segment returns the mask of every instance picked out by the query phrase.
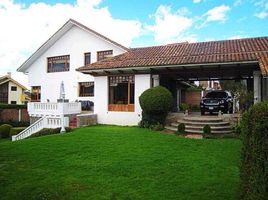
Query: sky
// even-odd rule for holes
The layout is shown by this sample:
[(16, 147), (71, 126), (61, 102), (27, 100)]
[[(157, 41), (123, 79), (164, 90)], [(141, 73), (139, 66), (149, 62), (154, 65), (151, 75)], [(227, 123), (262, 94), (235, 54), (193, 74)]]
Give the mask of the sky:
[(17, 68), (70, 18), (74, 19), (81, 23), (119, 43), (128, 47), (136, 47), (158, 45), (180, 42), (194, 42), (233, 39), (252, 37), (268, 36), (268, 0), (228, 0), (224, 1), (214, 0), (103, 0), (0, 0), (0, 75), (5, 75), (10, 71), (13, 77), (26, 86), (28, 85), (27, 76), (15, 71)]

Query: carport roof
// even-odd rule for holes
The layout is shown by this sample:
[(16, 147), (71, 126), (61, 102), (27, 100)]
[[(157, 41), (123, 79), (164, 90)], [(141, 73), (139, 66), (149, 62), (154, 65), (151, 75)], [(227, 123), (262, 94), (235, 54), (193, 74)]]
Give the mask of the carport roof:
[(100, 70), (107, 70), (116, 69), (120, 70), (132, 68), (137, 69), (146, 67), (151, 68), (159, 66), (179, 66), (195, 64), (203, 65), (207, 64), (228, 63), (240, 63), (254, 62), (258, 63), (262, 74), (266, 76), (268, 75), (268, 37), (261, 37), (257, 38), (252, 38), (229, 40), (215, 41), (191, 43), (178, 43), (166, 45), (137, 48), (131, 48), (128, 52), (97, 62), (81, 67), (77, 70), (82, 72), (92, 74)]

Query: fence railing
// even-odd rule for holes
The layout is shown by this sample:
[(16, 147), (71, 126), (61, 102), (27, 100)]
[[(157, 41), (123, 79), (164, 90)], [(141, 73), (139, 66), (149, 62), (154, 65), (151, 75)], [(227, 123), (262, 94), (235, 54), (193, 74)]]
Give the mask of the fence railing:
[[(21, 132), (19, 134), (12, 136), (12, 141), (20, 140), (26, 138), (39, 131), (45, 128), (55, 128), (62, 127), (62, 125), (65, 127), (68, 127), (69, 125), (69, 119), (68, 117), (60, 118), (62, 117), (47, 117), (45, 116), (39, 119), (31, 125)], [(63, 124), (62, 123), (62, 119), (63, 119)]]

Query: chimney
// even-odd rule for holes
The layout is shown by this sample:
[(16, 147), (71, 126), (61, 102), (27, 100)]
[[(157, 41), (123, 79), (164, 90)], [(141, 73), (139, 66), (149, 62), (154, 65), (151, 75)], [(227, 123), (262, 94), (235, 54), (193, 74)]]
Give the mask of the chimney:
[(10, 78), (11, 76), (11, 72), (7, 72), (7, 74)]

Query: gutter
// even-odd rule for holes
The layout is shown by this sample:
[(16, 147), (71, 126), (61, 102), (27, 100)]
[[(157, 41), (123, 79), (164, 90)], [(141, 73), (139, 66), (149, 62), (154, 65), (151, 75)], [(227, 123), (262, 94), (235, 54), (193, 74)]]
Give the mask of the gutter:
[[(206, 66), (225, 65), (244, 64), (257, 64), (260, 62), (256, 61), (243, 61), (239, 62), (232, 62), (214, 63), (208, 63), (190, 64), (171, 65), (152, 66), (134, 67), (125, 67), (111, 68), (93, 69), (80, 70), (78, 69), (76, 70), (82, 73), (98, 73), (102, 72), (107, 71), (111, 72), (121, 70), (136, 70), (138, 71), (147, 70), (151, 68), (157, 69), (168, 68), (172, 68), (179, 67), (177, 68), (187, 67), (191, 67)], [(267, 77), (268, 79), (268, 76)]]

